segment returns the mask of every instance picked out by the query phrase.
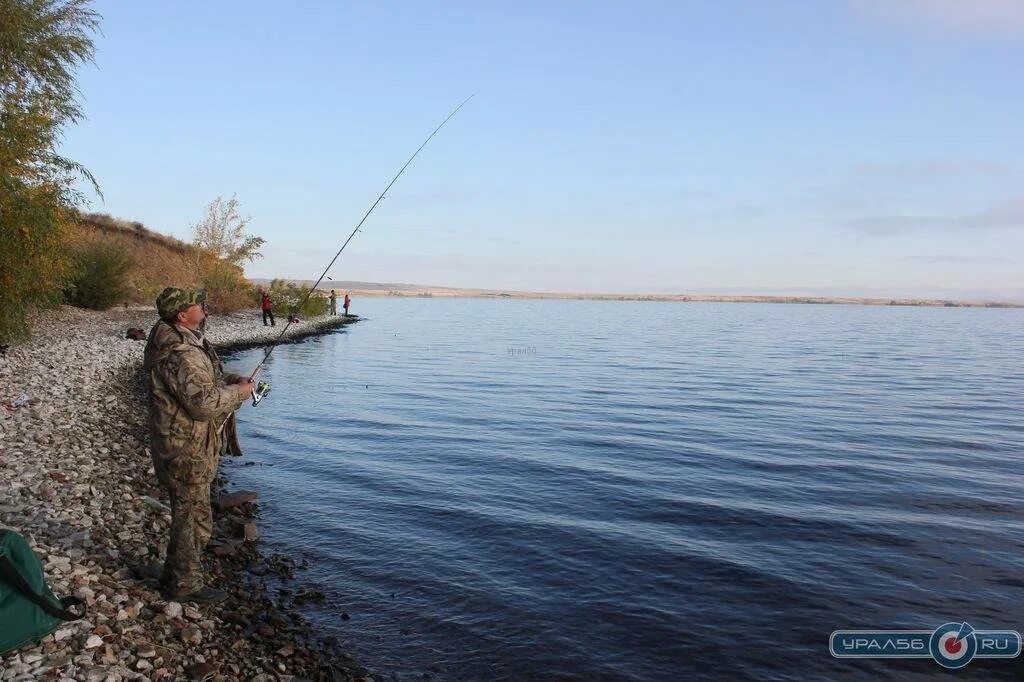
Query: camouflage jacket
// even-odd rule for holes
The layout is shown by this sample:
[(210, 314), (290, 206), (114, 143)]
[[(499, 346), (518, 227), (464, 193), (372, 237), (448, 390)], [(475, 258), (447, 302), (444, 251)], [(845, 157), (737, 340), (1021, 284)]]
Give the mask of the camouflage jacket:
[(217, 461), (233, 431), (233, 414), (244, 402), (237, 388), (231, 384), (239, 379), (238, 375), (224, 373), (222, 365), (212, 346), (181, 325), (160, 321), (151, 329), (145, 352), (144, 368), (149, 383), (149, 419), (154, 463), (158, 466), (172, 461), (211, 478)]

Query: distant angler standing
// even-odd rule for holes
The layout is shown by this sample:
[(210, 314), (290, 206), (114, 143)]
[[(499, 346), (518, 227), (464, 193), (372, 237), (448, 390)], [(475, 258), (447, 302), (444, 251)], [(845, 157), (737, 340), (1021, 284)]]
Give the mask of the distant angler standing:
[(168, 286), (158, 297), (156, 303), (160, 319), (151, 330), (145, 352), (144, 368), (149, 382), (149, 418), (152, 457), (157, 478), (168, 490), (171, 506), (171, 527), (166, 559), (160, 581), (162, 595), (168, 600), (210, 602), (223, 600), (227, 594), (204, 584), (201, 556), (212, 535), (213, 528), (210, 489), (222, 452), (228, 449), (240, 455), (234, 432), (234, 412), (252, 395), (253, 385), (247, 377), (225, 373), (216, 353), (201, 331), (206, 318), (203, 293)]
[(271, 298), (265, 290), (261, 292), (261, 306), (263, 317), (263, 325), (267, 326), (269, 316), (270, 326), (276, 326), (272, 309), (273, 305)]

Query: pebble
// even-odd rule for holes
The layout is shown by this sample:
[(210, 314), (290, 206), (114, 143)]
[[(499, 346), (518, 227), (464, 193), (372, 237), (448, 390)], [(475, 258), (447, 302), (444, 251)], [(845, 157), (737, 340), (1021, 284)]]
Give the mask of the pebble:
[(74, 628), (63, 628), (55, 631), (53, 634), (54, 641), (59, 642), (69, 638), (74, 634)]
[(177, 618), (182, 616), (183, 608), (180, 603), (171, 601), (173, 602), (168, 602), (164, 608), (164, 615), (170, 618)]
[(89, 605), (93, 604), (95, 600), (95, 592), (88, 587), (83, 586), (74, 591), (74, 596), (84, 601)]
[(186, 673), (190, 679), (203, 679), (210, 675), (217, 673), (217, 668), (213, 664), (207, 663), (196, 663), (186, 667)]
[(14, 679), (15, 677), (29, 673), (33, 669), (29, 666), (24, 664), (14, 664), (7, 667), (3, 674), (3, 679), (6, 680)]
[(202, 633), (200, 629), (194, 626), (190, 626), (182, 629), (181, 636), (182, 641), (188, 644), (199, 645), (202, 641)]
[[(136, 580), (128, 563), (160, 561), (166, 544), (169, 518), (164, 508), (166, 493), (156, 481), (147, 444), (144, 380), (139, 371), (144, 343), (123, 338), (129, 325), (147, 330), (154, 320), (153, 309), (94, 312), (65, 307), (33, 316), (33, 341), (10, 347), (0, 358), (0, 402), (20, 401), (13, 411), (0, 409), (0, 526), (13, 527), (25, 535), (42, 562), (51, 587), (59, 597), (72, 594), (89, 605), (88, 620), (62, 626), (36, 646), (0, 656), (2, 679), (67, 679), (88, 680), (184, 679), (186, 663), (210, 666), (203, 674), (234, 670), (233, 678), (250, 678), (288, 661), (288, 671), (299, 677), (314, 677), (316, 663), (344, 657), (335, 649), (307, 658), (289, 635), (275, 633), (275, 639), (250, 641), (236, 652), (231, 646), (248, 627), (265, 624), (280, 611), (265, 600), (266, 590), (233, 589), (231, 608), (241, 626), (224, 624), (226, 606), (186, 607), (176, 602), (163, 602), (150, 584)], [(247, 540), (259, 536), (243, 527), (254, 514), (255, 493), (241, 492), (220, 513), (234, 518), (231, 532), (214, 535), (239, 558), (224, 558), (230, 571), (254, 558), (258, 566), (267, 566), (252, 544), (234, 536), (238, 526)], [(213, 343), (268, 342), (280, 331), (261, 328), (256, 315), (213, 316), (207, 336)], [(320, 320), (293, 325), (291, 331), (315, 330)], [(291, 570), (287, 562), (279, 562), (285, 574)], [(194, 654), (185, 648), (203, 644)]]

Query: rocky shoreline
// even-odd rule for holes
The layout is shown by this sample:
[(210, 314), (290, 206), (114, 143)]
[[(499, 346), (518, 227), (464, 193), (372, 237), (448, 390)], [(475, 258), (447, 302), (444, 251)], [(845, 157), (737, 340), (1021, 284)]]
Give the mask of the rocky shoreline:
[[(214, 584), (231, 594), (225, 603), (213, 605), (165, 602), (144, 569), (159, 564), (166, 545), (169, 522), (165, 494), (154, 477), (147, 444), (144, 381), (139, 370), (145, 342), (124, 338), (128, 327), (148, 330), (156, 320), (153, 309), (114, 310), (100, 313), (66, 307), (38, 315), (33, 322), (33, 340), (0, 353), (0, 525), (24, 534), (41, 560), (56, 595), (74, 594), (89, 604), (85, 619), (65, 624), (38, 645), (0, 656), (0, 680), (175, 680), (282, 679), (370, 680), (366, 672), (331, 640), (320, 640), (291, 605), (318, 598), (317, 592), (297, 586), (287, 604), (269, 590), (263, 576), (290, 579), (295, 564), (288, 557), (260, 553), (255, 502), (246, 495), (227, 497), (215, 511), (215, 532), (207, 560)], [(221, 350), (264, 345), (278, 336), (283, 327), (263, 327), (256, 312), (211, 317), (207, 336)], [(284, 340), (292, 341), (357, 321), (356, 317), (325, 316), (291, 325)], [(223, 493), (226, 481), (218, 477), (217, 485)]]

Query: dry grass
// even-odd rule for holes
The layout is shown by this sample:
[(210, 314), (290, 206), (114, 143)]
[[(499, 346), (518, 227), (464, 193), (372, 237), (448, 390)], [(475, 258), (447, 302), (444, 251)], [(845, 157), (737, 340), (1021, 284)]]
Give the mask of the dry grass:
[(194, 246), (170, 236), (152, 231), (139, 222), (119, 220), (107, 214), (97, 213), (84, 213), (79, 215), (79, 221), (81, 225), (90, 227), (103, 233), (133, 238), (137, 240), (150, 242), (158, 244), (169, 250), (182, 255), (191, 255), (194, 251)]
[(127, 275), (129, 302), (151, 304), (162, 289), (167, 286), (194, 288), (200, 286), (199, 265), (208, 263), (209, 256), (198, 252), (192, 245), (172, 237), (149, 230), (142, 223), (119, 220), (105, 214), (80, 214), (77, 224), (72, 226), (69, 236), (72, 245), (82, 247), (106, 241), (115, 241), (126, 249), (133, 263)]

